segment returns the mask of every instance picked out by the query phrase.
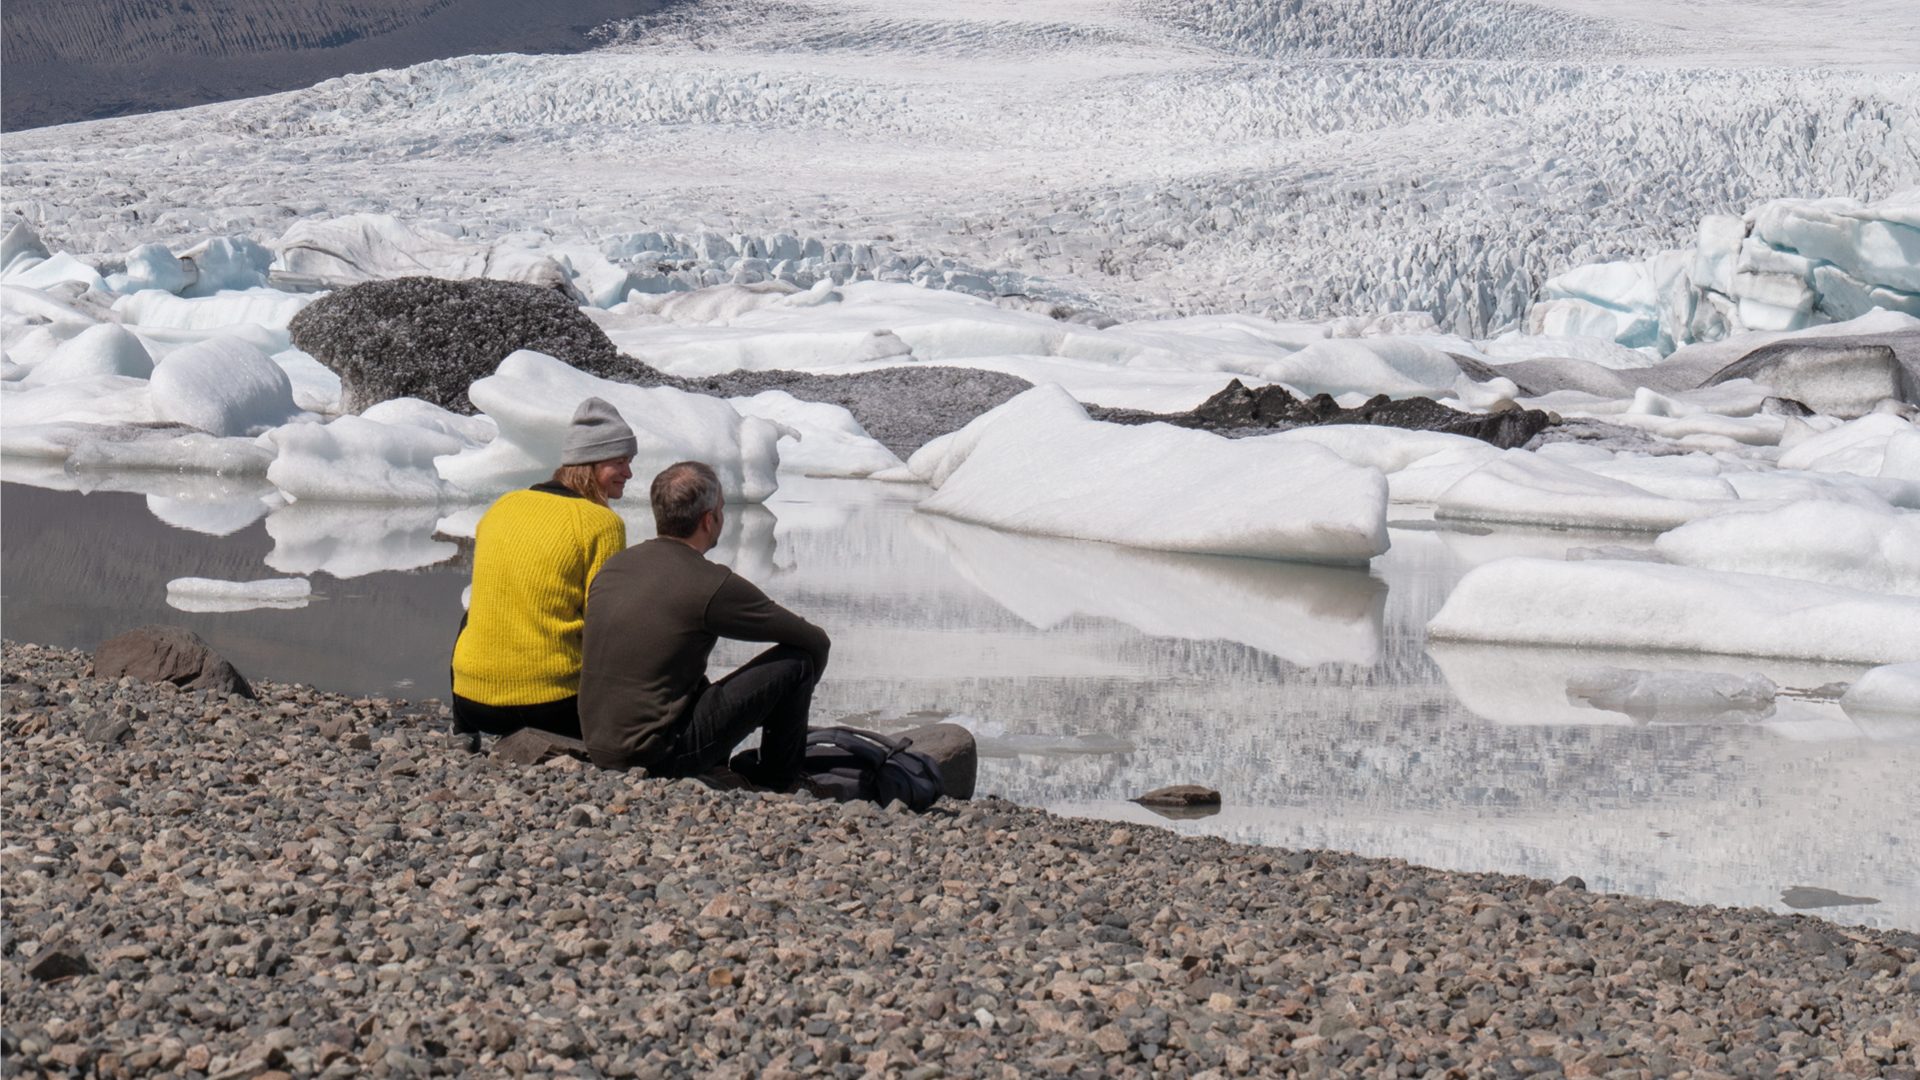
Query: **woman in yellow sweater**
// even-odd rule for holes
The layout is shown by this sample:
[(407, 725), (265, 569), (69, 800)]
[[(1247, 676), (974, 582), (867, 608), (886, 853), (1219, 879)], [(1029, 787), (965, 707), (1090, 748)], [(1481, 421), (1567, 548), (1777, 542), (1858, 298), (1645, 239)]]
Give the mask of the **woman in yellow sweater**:
[(607, 505), (622, 496), (638, 441), (611, 403), (588, 397), (575, 411), (563, 446), (562, 463), (549, 481), (499, 497), (478, 522), (469, 608), (452, 654), (453, 706), (456, 730), (504, 735), (529, 726), (576, 738), (580, 735), (576, 704), (581, 667), (585, 601), (590, 583), (605, 559), (626, 547), (625, 524)]

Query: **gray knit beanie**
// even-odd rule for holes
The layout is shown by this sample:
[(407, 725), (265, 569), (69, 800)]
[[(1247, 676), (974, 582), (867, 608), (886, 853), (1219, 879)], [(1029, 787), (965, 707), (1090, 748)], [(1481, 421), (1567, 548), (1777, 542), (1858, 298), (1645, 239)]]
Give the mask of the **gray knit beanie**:
[(635, 456), (638, 448), (634, 433), (613, 405), (598, 397), (587, 397), (577, 407), (567, 431), (562, 454), (562, 465), (587, 464), (614, 458)]

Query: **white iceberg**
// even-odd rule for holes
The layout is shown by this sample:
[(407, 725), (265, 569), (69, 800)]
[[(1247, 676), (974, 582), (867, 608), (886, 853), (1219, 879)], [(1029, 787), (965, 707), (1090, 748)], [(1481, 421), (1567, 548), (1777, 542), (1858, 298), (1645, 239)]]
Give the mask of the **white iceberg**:
[(785, 391), (772, 390), (751, 396), (726, 399), (742, 416), (760, 418), (785, 429), (779, 441), (779, 468), (807, 475), (860, 478), (904, 466), (899, 457), (870, 436), (846, 408), (829, 403), (801, 401)]
[(680, 460), (701, 460), (715, 467), (729, 500), (760, 503), (776, 490), (780, 429), (769, 421), (742, 416), (722, 399), (662, 387), (642, 388), (593, 377), (545, 354), (522, 350), (505, 357), (494, 374), (473, 382), (468, 398), (497, 425), (498, 434), (487, 446), (462, 450), (437, 459), (438, 473), (454, 496), (479, 500), (546, 478), (559, 463), (566, 430), (580, 401), (594, 395), (613, 404), (636, 433), (640, 449), (632, 464), (635, 479), (628, 490), (644, 500), (648, 483), (661, 468)]
[(1498, 522), (1603, 529), (1663, 531), (1714, 511), (1713, 502), (1664, 496), (1627, 481), (1611, 478), (1526, 451), (1511, 451), (1463, 476), (1439, 496), (1435, 506), (1436, 519)]
[(1869, 663), (1901, 662), (1920, 655), (1920, 599), (1881, 595), (1806, 581), (1641, 562), (1575, 561), (1517, 558), (1496, 561), (1468, 572), (1427, 627), (1434, 639), (1592, 648), (1670, 650)]
[(938, 488), (918, 509), (1009, 530), (1103, 541), (1158, 550), (1338, 563), (1363, 563), (1386, 550), (1386, 481), (1378, 470), (1353, 466), (1326, 450), (1300, 442), (1258, 438), (1235, 440), (1161, 424), (1126, 426), (1093, 421), (1063, 389), (1038, 386), (987, 413), (908, 463)]
[(1819, 501), (1788, 505), (1773, 509), (1725, 514), (1694, 521), (1659, 536), (1654, 549), (1670, 563), (1704, 569), (1733, 571), (1820, 582), (1863, 590), (1920, 597), (1920, 513), (1857, 504)]
[(1865, 673), (1851, 685), (1841, 699), (1842, 706), (1852, 717), (1899, 717), (1920, 720), (1920, 660), (1876, 667)]
[(300, 412), (292, 397), (292, 384), (284, 370), (259, 349), (236, 339), (220, 337), (176, 350), (155, 365), (149, 385), (154, 419), (182, 423), (214, 435), (229, 436), (253, 433), (285, 423)]
[(89, 327), (59, 345), (50, 356), (33, 366), (21, 380), (25, 385), (36, 386), (98, 376), (124, 376), (142, 379), (150, 378), (154, 366), (152, 358), (136, 336), (117, 324), (103, 323)]
[(324, 424), (294, 423), (275, 428), (267, 435), (278, 451), (265, 475), (286, 496), (296, 500), (384, 503), (438, 502), (446, 494), (435, 467), (435, 458), (459, 453), (469, 445), (456, 437), (422, 427), (393, 425), (349, 414)]

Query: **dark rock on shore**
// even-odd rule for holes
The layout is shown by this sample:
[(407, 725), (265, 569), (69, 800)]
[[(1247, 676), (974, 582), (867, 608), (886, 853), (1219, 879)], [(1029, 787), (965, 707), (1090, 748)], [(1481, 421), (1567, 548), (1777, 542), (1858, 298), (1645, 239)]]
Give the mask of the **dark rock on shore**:
[(913, 728), (900, 733), (898, 737), (909, 742), (912, 749), (927, 754), (940, 767), (944, 795), (949, 799), (970, 800), (975, 792), (978, 768), (978, 754), (976, 741), (972, 733), (960, 725), (949, 723), (934, 723)]
[(165, 682), (190, 690), (204, 689), (250, 697), (254, 694), (246, 679), (226, 660), (194, 632), (178, 626), (149, 625), (128, 631), (101, 644), (94, 655), (94, 675), (108, 679), (130, 677), (150, 682)]
[(1522, 446), (1553, 422), (1545, 411), (1513, 408), (1482, 414), (1458, 411), (1423, 397), (1395, 400), (1380, 394), (1352, 410), (1340, 407), (1330, 395), (1322, 394), (1302, 400), (1279, 384), (1250, 389), (1235, 378), (1221, 391), (1186, 413), (1158, 414), (1112, 409), (1088, 409), (1097, 418), (1123, 423), (1161, 422), (1229, 435), (1261, 434), (1304, 426), (1347, 424), (1362, 424), (1463, 435), (1506, 449)]
[[(1338, 853), (1252, 847), (1150, 827), (1065, 818), (991, 798), (913, 813), (595, 770), (568, 756), (531, 768), (449, 750), (433, 709), (261, 681), (256, 702), (159, 683), (87, 678), (84, 654), (7, 642), (0, 665), (6, 687), (0, 979), (8, 1073), (226, 1076), (600, 1075), (1173, 1076), (1915, 1076), (1920, 1040), (1920, 935), (1840, 926), (1812, 918), (1597, 894), (1515, 876), (1441, 871)], [(80, 717), (125, 706), (153, 715), (111, 752), (78, 738)], [(44, 982), (29, 973), (29, 958), (81, 945), (92, 972)]]
[(644, 367), (618, 353), (607, 335), (559, 291), (518, 283), (484, 279), (456, 280), (414, 277), (364, 283), (335, 291), (304, 308), (288, 325), (293, 343), (341, 377), (344, 409), (355, 412), (380, 401), (406, 396), (419, 398), (459, 413), (475, 411), (466, 393), (471, 382), (493, 373), (505, 356), (523, 348), (544, 353), (594, 375), (628, 381)]

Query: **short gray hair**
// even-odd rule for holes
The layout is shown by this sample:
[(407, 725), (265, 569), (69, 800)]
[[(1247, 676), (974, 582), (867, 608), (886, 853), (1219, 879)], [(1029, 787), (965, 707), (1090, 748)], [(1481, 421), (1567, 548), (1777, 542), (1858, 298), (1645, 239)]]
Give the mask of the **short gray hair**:
[(696, 461), (682, 461), (666, 467), (653, 479), (650, 490), (650, 500), (659, 536), (685, 539), (698, 529), (702, 514), (720, 509), (722, 498), (722, 489), (716, 473), (710, 465)]

